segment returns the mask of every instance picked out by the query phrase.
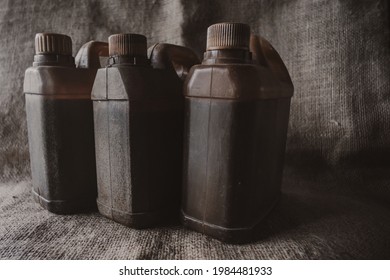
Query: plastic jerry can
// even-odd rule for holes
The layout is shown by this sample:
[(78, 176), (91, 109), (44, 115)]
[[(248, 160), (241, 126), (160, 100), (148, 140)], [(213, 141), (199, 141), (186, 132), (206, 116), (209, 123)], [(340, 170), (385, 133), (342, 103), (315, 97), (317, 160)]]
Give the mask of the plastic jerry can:
[(249, 242), (255, 237), (256, 229), (278, 200), (281, 188), (282, 174), (290, 106), (290, 100), (293, 94), (293, 86), (287, 70), (278, 54), (266, 40), (260, 37), (250, 35), (250, 26), (239, 23), (220, 23), (209, 27), (207, 33), (207, 47), (202, 64), (192, 67), (184, 85), (185, 107), (184, 160), (182, 218), (184, 225), (192, 229), (229, 243)]
[(83, 46), (76, 57), (76, 62), (72, 55), (72, 43), (71, 38), (65, 35), (50, 33), (38, 33), (35, 38), (35, 53), (33, 66), (26, 70), (24, 81), (24, 90), (26, 101), (26, 109), (33, 192), (34, 198), (44, 208), (51, 212), (59, 214), (68, 214), (89, 211), (96, 208), (96, 168), (94, 148), (93, 113), (91, 94), (93, 83), (97, 70), (100, 65), (100, 56), (107, 56), (108, 50), (107, 43), (90, 41)]
[(183, 120), (184, 108), (183, 81), (192, 65), (199, 63), (197, 56), (188, 48), (167, 44), (157, 44), (149, 48), (149, 57), (147, 56), (146, 36), (135, 34), (117, 34), (109, 36), (109, 63), (106, 68), (98, 70), (92, 93), (94, 117), (98, 191), (97, 203), (100, 213), (106, 217), (124, 225), (135, 228), (144, 228), (165, 224), (179, 219), (182, 170)]

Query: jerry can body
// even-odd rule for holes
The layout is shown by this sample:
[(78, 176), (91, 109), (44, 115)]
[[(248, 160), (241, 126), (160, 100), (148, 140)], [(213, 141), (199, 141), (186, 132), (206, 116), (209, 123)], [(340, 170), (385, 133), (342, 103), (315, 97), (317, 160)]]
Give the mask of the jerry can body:
[(24, 82), (24, 90), (26, 101), (26, 109), (33, 192), (34, 198), (44, 208), (51, 212), (59, 214), (69, 214), (92, 210), (96, 207), (96, 176), (94, 147), (93, 112), (91, 97), (91, 91), (97, 68), (83, 60), (87, 59), (86, 54), (82, 54), (82, 50), (86, 51), (94, 47), (104, 51), (105, 43), (95, 42), (87, 43), (79, 53), (76, 62), (78, 69), (71, 54), (71, 39), (64, 35), (43, 33), (36, 36), (36, 54), (34, 60), (34, 66), (26, 70)]
[[(186, 69), (197, 62), (196, 56), (186, 48), (165, 44), (158, 44), (151, 48), (150, 61), (146, 56), (146, 39), (143, 35), (129, 34), (120, 34), (109, 37), (110, 51), (110, 65), (104, 69), (99, 69), (94, 85), (92, 97), (93, 101), (96, 151), (98, 192), (97, 205), (101, 214), (124, 225), (136, 228), (144, 228), (166, 223), (179, 217), (182, 164), (182, 149), (184, 98), (182, 94), (182, 81), (179, 76), (180, 68), (175, 72), (170, 56), (172, 51), (179, 59), (186, 59), (186, 53), (193, 57), (188, 60), (190, 64), (181, 69)], [(140, 46), (139, 50), (130, 48), (124, 51), (116, 45), (128, 39), (133, 48)]]
[(286, 69), (275, 51), (264, 39), (253, 37), (251, 43), (252, 55), (249, 51), (249, 27), (242, 24), (216, 24), (208, 29), (208, 47), (202, 64), (193, 67), (185, 83), (185, 115), (184, 162), (182, 216), (183, 223), (190, 228), (227, 242), (238, 243), (252, 240), (256, 229), (278, 200), (280, 192), (291, 96), (293, 92), (292, 84)]

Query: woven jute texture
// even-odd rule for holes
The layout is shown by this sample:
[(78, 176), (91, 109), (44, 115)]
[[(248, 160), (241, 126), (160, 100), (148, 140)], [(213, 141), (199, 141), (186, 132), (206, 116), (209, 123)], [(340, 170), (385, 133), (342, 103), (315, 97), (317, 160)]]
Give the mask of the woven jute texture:
[[(390, 258), (390, 67), (389, 1), (338, 0), (334, 1), (317, 0), (201, 1), (116, 1), (69, 0), (63, 1), (0, 1), (0, 47), (0, 259), (118, 259), (122, 258), (167, 259), (202, 259), (315, 258)], [(130, 229), (103, 218), (97, 213), (67, 216), (56, 216), (41, 209), (32, 199), (24, 97), (22, 91), (24, 70), (32, 64), (35, 33), (52, 32), (66, 34), (72, 38), (74, 55), (82, 44), (92, 39), (106, 42), (109, 35), (119, 33), (145, 34), (149, 46), (160, 41), (192, 47), (201, 57), (206, 47), (206, 30), (211, 24), (228, 21), (248, 23), (254, 33), (262, 35), (278, 50), (290, 73), (296, 92), (292, 100), (282, 198), (279, 205), (264, 222), (264, 229), (257, 242), (247, 245), (228, 245), (179, 227), (155, 229), (139, 231)]]
[[(313, 182), (304, 176), (290, 176), (285, 182), (286, 188), (279, 204), (266, 220), (256, 242), (244, 245), (232, 245), (223, 243), (183, 228), (179, 226), (144, 230), (134, 230), (118, 224), (95, 213), (69, 216), (61, 216), (50, 213), (40, 208), (32, 199), (30, 193), (30, 183), (23, 181), (13, 185), (1, 185), (0, 190), (1, 203), (0, 210), (0, 217), (2, 224), (0, 228), (0, 258), (7, 259), (379, 259), (389, 258), (390, 246), (389, 242), (390, 226), (388, 219), (390, 212), (388, 208), (371, 199), (341, 194), (330, 194), (326, 191), (312, 190)], [(322, 187), (333, 184), (331, 180)]]

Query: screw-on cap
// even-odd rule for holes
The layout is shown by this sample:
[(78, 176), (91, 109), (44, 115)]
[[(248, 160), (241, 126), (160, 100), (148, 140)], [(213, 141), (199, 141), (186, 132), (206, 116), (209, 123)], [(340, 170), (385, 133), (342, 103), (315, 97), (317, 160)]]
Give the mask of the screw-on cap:
[(72, 41), (70, 37), (65, 35), (53, 33), (37, 33), (35, 37), (35, 50), (36, 54), (49, 54), (68, 55), (72, 55)]
[(249, 50), (250, 31), (250, 27), (246, 24), (240, 23), (219, 23), (210, 26), (207, 31), (207, 50), (230, 49), (240, 49)]
[(115, 34), (108, 37), (109, 45), (109, 56), (140, 56), (147, 57), (147, 44), (146, 37), (142, 35), (136, 34)]

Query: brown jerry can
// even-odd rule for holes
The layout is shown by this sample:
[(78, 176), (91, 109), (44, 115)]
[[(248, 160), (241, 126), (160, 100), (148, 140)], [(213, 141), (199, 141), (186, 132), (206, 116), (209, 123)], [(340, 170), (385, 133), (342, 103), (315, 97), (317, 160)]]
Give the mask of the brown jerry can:
[(50, 33), (38, 33), (35, 38), (35, 53), (33, 66), (26, 70), (24, 82), (24, 90), (26, 101), (26, 108), (29, 146), (31, 166), (33, 191), (34, 198), (44, 208), (51, 212), (58, 214), (66, 214), (77, 213), (96, 209), (96, 176), (94, 147), (93, 112), (91, 97), (91, 92), (97, 69), (100, 65), (99, 56), (107, 56), (108, 50), (107, 43), (91, 41), (83, 46), (76, 57), (76, 63), (72, 55), (72, 43), (71, 38), (65, 35)]
[(180, 209), (180, 197), (182, 170), (183, 120), (184, 108), (183, 81), (192, 65), (199, 63), (197, 56), (188, 48), (167, 44), (157, 44), (149, 49), (149, 59), (147, 55), (146, 36), (135, 34), (117, 34), (109, 36), (109, 64), (106, 68), (98, 70), (92, 93), (94, 115), (98, 192), (97, 204), (100, 213), (106, 217), (124, 225), (135, 228), (143, 228), (166, 224), (179, 219)]
[(252, 241), (262, 220), (273, 207), (278, 200), (280, 192), (291, 97), (293, 93), (293, 86), (285, 66), (277, 53), (267, 41), (260, 37), (254, 36), (250, 37), (249, 25), (237, 23), (221, 23), (209, 26), (207, 36), (207, 47), (202, 64), (192, 67), (184, 85), (185, 105), (184, 171), (182, 205), (182, 221), (187, 227), (229, 243), (240, 243)]

